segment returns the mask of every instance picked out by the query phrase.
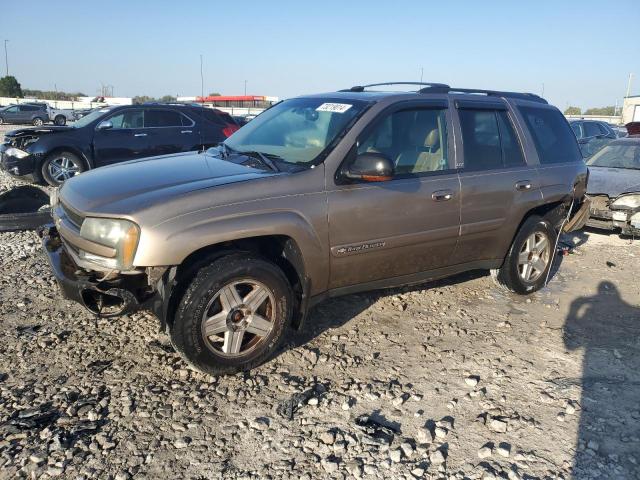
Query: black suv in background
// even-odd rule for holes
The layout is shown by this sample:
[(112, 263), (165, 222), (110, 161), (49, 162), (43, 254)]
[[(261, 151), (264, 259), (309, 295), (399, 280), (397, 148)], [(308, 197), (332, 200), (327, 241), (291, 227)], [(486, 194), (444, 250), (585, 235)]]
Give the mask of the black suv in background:
[(5, 144), (0, 145), (0, 160), (2, 169), (13, 175), (39, 182), (44, 181), (55, 186), (86, 170), (134, 159), (204, 149), (218, 144), (239, 128), (231, 116), (221, 111), (196, 105), (170, 104), (146, 104), (126, 106), (107, 107), (96, 110), (70, 125), (20, 129), (5, 134)]
[(619, 137), (609, 124), (603, 121), (589, 120), (571, 120), (569, 123), (576, 136), (582, 153), (585, 158), (589, 157), (613, 140)]
[(6, 107), (0, 108), (0, 125), (5, 123), (20, 124), (32, 124), (35, 126), (41, 126), (49, 121), (49, 115), (47, 109), (47, 104), (41, 103), (24, 104), (16, 105), (10, 105)]

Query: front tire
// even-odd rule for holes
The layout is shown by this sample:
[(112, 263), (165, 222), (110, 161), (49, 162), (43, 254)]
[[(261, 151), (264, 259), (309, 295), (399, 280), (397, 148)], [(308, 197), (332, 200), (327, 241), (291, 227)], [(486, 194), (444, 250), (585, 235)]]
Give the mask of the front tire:
[(68, 179), (85, 171), (85, 165), (81, 158), (73, 153), (66, 151), (62, 151), (51, 154), (47, 156), (41, 167), (41, 174), (45, 181), (50, 185), (56, 187), (61, 185)]
[(54, 120), (54, 124), (58, 126), (62, 126), (66, 125), (66, 118), (62, 115), (57, 115)]
[(533, 293), (545, 285), (547, 277), (554, 255), (557, 233), (548, 221), (538, 216), (532, 216), (526, 219), (516, 235), (509, 251), (501, 268), (490, 271), (497, 284), (513, 292), (525, 295)]
[(292, 316), (292, 289), (281, 269), (266, 260), (245, 254), (232, 254), (216, 260), (198, 271), (180, 300), (170, 332), (171, 339), (174, 347), (190, 365), (199, 370), (213, 375), (228, 374), (251, 369), (267, 360), (278, 349)]

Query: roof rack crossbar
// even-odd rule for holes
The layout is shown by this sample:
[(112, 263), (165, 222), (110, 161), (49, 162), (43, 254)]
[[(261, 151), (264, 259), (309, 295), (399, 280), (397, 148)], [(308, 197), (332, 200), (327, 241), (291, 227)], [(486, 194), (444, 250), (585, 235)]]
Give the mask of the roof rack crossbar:
[[(354, 86), (348, 89), (341, 90), (339, 91), (346, 92), (363, 92), (367, 88), (380, 86), (403, 85), (415, 85), (426, 86), (426, 88), (449, 88), (449, 86), (445, 84), (439, 83), (412, 82), (411, 82), (387, 82), (383, 83), (379, 83), (364, 85)], [(421, 89), (424, 90), (425, 88)]]

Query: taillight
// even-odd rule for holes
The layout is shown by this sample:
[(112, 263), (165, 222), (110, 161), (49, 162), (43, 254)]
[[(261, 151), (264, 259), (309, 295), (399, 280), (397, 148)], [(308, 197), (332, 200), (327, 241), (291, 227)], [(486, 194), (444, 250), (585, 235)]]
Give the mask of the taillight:
[(225, 136), (228, 137), (230, 136), (240, 128), (236, 125), (228, 124), (222, 131)]

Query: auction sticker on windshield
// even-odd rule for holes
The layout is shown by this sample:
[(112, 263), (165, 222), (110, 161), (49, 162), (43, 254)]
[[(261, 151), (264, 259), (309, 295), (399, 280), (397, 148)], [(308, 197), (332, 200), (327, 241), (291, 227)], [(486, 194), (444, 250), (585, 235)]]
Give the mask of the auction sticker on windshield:
[(315, 109), (316, 111), (320, 111), (336, 113), (344, 113), (353, 106), (351, 104), (333, 103), (324, 103)]

